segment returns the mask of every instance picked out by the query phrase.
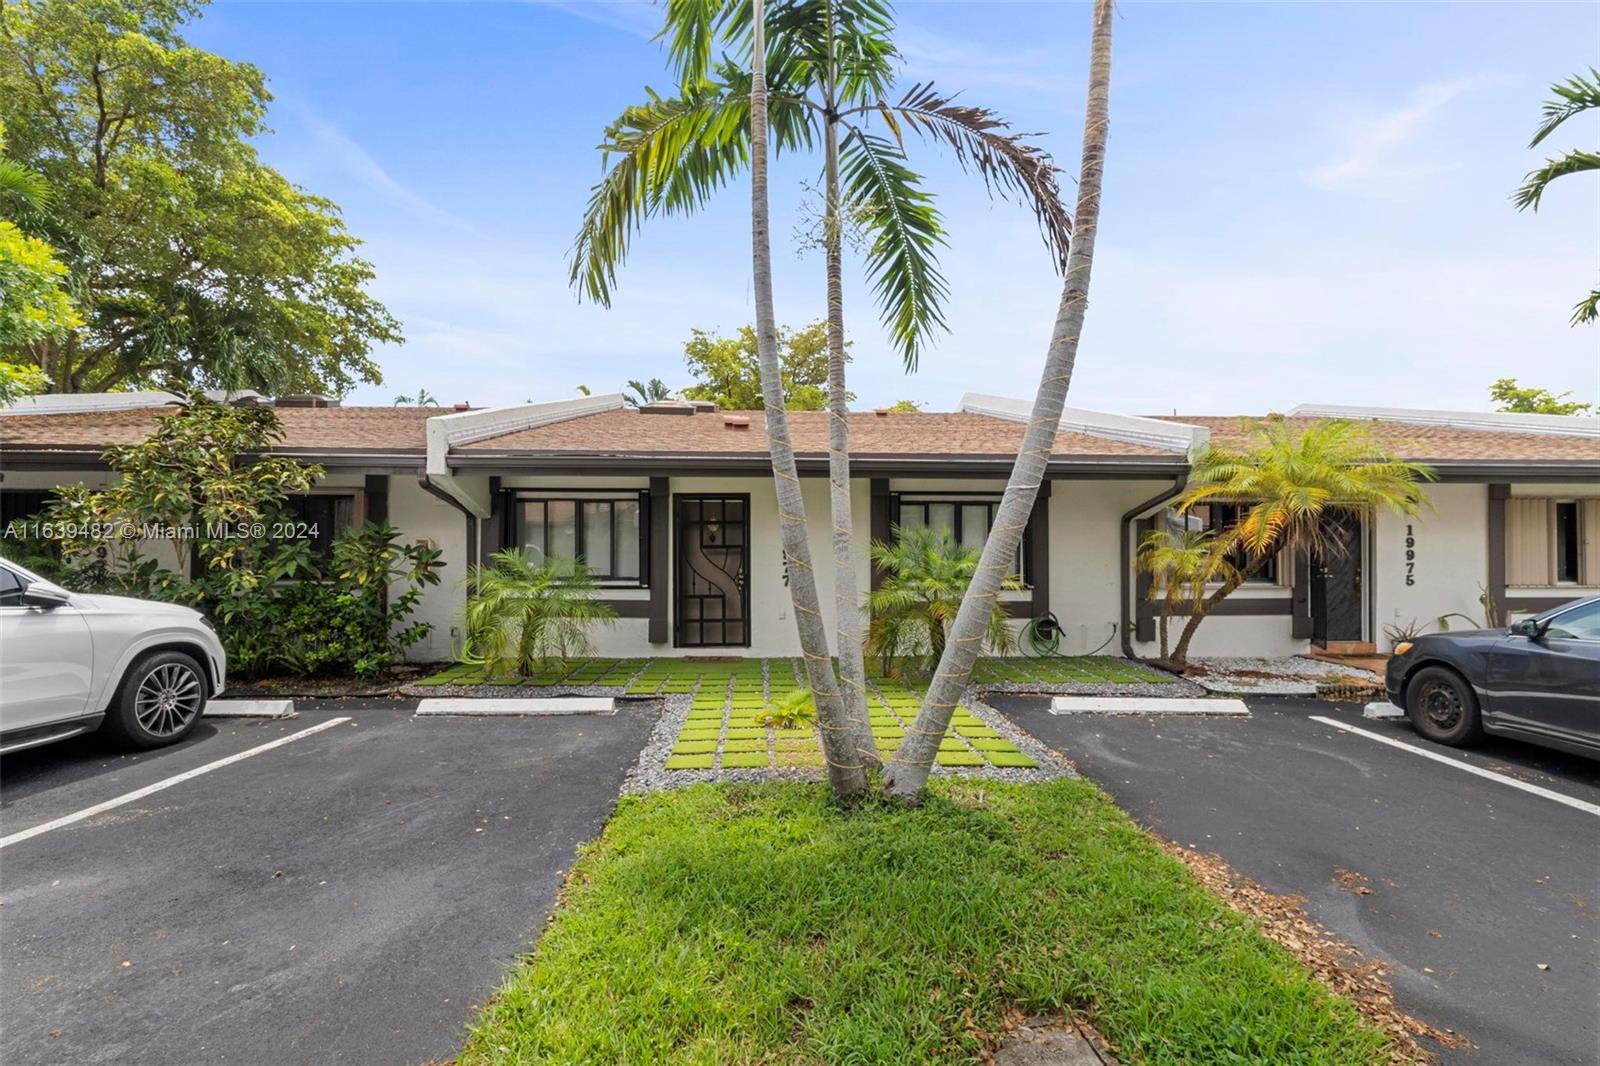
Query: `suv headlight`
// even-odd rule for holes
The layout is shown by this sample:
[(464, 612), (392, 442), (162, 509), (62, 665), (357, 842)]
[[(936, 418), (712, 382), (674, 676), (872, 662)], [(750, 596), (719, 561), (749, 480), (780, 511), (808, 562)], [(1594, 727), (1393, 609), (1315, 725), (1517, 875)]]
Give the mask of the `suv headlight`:
[(211, 618), (203, 613), (200, 613), (199, 621), (214, 634), (218, 634), (217, 626)]

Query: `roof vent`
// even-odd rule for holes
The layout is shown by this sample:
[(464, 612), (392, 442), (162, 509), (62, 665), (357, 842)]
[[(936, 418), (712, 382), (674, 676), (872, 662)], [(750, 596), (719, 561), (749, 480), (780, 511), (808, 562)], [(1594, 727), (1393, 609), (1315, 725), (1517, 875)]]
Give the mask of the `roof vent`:
[(746, 431), (750, 428), (751, 422), (749, 415), (727, 414), (723, 414), (723, 421), (726, 429), (738, 431)]
[(702, 413), (713, 413), (718, 410), (718, 406), (714, 401), (698, 400), (693, 400), (692, 403), (696, 411)]
[(336, 398), (323, 395), (306, 393), (278, 396), (273, 402), (273, 406), (280, 408), (336, 408), (340, 406), (340, 401)]
[(469, 402), (458, 402), (453, 405), (453, 411), (470, 411), (472, 408)]
[(878, 407), (873, 409), (873, 414), (878, 417), (886, 417), (890, 412), (888, 408), (884, 407)]
[(693, 402), (669, 400), (649, 402), (638, 407), (639, 412), (645, 414), (687, 415), (691, 416), (696, 413), (697, 405)]

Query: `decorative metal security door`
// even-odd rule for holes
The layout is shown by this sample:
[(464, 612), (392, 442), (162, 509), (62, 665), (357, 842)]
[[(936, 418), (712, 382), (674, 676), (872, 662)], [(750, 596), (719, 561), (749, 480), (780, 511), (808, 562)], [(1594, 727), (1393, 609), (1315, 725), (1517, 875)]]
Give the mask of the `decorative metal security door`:
[(1330, 511), (1323, 518), (1324, 535), (1330, 544), (1321, 559), (1312, 561), (1310, 590), (1313, 642), (1323, 646), (1329, 642), (1363, 640), (1362, 553), (1362, 524), (1359, 515)]
[(748, 573), (749, 561), (749, 496), (676, 496), (676, 590), (675, 645), (679, 647), (719, 647), (750, 645)]

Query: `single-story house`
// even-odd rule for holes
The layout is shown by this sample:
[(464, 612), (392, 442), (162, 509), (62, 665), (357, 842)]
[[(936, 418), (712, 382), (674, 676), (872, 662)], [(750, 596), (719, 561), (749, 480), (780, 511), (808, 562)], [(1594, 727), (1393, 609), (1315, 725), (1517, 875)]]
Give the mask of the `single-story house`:
[[(297, 507), (325, 532), (365, 519), (387, 519), (408, 539), (429, 541), (444, 553), (445, 581), (426, 592), (418, 612), (434, 631), (412, 654), (445, 660), (460, 649), (465, 565), (508, 546), (587, 559), (621, 621), (598, 635), (598, 649), (608, 655), (711, 654), (769, 656), (797, 654), (762, 413), (675, 402), (633, 408), (616, 394), (484, 409), (346, 407), (317, 397), (275, 400), (286, 433), (279, 452), (325, 465), (327, 477)], [(1198, 634), (1196, 654), (1281, 655), (1328, 648), (1388, 647), (1384, 627), (1452, 614), (1480, 620), (1485, 597), (1513, 616), (1600, 591), (1600, 418), (1302, 405), (1282, 416), (1292, 425), (1332, 418), (1360, 420), (1395, 454), (1433, 466), (1432, 510), (1415, 520), (1384, 513), (1343, 530), (1350, 551), (1319, 563), (1283, 558), (1225, 602)], [(1192, 455), (1208, 443), (1245, 444), (1249, 420), (1237, 417), (1139, 417), (1069, 409), (1017, 565), (1027, 590), (1003, 594), (1018, 620), (1053, 614), (1061, 622), (1063, 653), (1150, 654), (1156, 616), (1132, 561), (1139, 533), (1169, 520), (1168, 503), (1184, 486)], [(869, 587), (868, 542), (911, 524), (948, 527), (964, 544), (981, 545), (1021, 439), (1029, 405), (1023, 400), (971, 394), (949, 413), (866, 411), (851, 415), (858, 585)], [(110, 478), (99, 456), (107, 444), (140, 441), (176, 401), (164, 392), (38, 398), (0, 411), (0, 511), (5, 521), (36, 511), (56, 486)], [(816, 559), (830, 559), (824, 412), (791, 413)], [(1230, 518), (1219, 506), (1186, 519), (1220, 526)], [(828, 565), (818, 565), (825, 613), (832, 614)]]

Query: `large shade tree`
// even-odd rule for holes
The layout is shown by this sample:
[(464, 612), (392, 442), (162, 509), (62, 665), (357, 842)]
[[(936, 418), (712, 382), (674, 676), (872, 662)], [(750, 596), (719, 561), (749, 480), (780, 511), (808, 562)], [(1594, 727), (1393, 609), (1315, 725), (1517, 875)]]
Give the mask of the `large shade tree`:
[(885, 772), (884, 787), (889, 796), (908, 801), (919, 800), (956, 705), (965, 692), (974, 665), (986, 638), (993, 605), (1015, 558), (1051, 454), (1071, 380), (1084, 321), (1097, 230), (1108, 127), (1113, 11), (1113, 0), (1094, 0), (1082, 151), (1071, 245), (1066, 264), (1063, 290), (1040, 381), (1020, 450), (985, 544), (977, 571), (967, 590), (914, 725)]
[[(752, 326), (744, 326), (732, 337), (694, 328), (685, 347), (685, 363), (696, 381), (682, 390), (685, 398), (712, 402), (727, 410), (759, 409), (764, 405), (756, 333)], [(828, 401), (829, 353), (826, 322), (819, 321), (797, 330), (780, 329), (781, 369), (786, 407), (790, 410), (823, 410)]]
[[(894, 17), (882, 0), (780, 0), (762, 15), (770, 37), (763, 60), (772, 141), (777, 151), (823, 150), (821, 242), (825, 267), (832, 553), (840, 667), (852, 740), (861, 758), (875, 763), (866, 710), (861, 603), (856, 577), (851, 507), (842, 269), (844, 230), (853, 224), (863, 230), (865, 267), (885, 324), (909, 371), (942, 319), (948, 289), (935, 255), (944, 238), (944, 224), (907, 153), (907, 136), (942, 145), (997, 193), (1029, 204), (1059, 264), (1071, 230), (1049, 158), (989, 109), (959, 104), (930, 84), (917, 84), (895, 97)], [(679, 79), (678, 93), (627, 109), (607, 131), (602, 149), (611, 167), (594, 191), (572, 255), (572, 280), (587, 296), (607, 304), (634, 231), (649, 217), (695, 210), (754, 159), (750, 77), (756, 11), (747, 0), (669, 0), (664, 38)]]
[(180, 29), (202, 6), (195, 0), (9, 0), (0, 6), (0, 120), (6, 124), (13, 160), (39, 173), (53, 190), (51, 233), (40, 234), (61, 251), (85, 326), (32, 349), (58, 392), (94, 391), (148, 385), (251, 387), (269, 391), (344, 391), (358, 381), (380, 381), (371, 346), (400, 339), (396, 321), (366, 291), (373, 274), (332, 202), (306, 192), (260, 161), (251, 140), (263, 133), (268, 96), (261, 71), (188, 45)]

